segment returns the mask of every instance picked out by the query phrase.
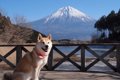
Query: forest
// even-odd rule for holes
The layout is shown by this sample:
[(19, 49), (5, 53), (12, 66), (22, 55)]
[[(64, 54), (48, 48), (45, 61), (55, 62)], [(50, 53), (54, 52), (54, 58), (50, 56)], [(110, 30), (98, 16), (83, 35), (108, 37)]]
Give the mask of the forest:
[(120, 10), (117, 12), (116, 13), (113, 9), (108, 15), (104, 15), (98, 20), (96, 22), (94, 27), (96, 28), (99, 34), (99, 35), (96, 39), (97, 42), (120, 42), (120, 36), (119, 38), (120, 34)]

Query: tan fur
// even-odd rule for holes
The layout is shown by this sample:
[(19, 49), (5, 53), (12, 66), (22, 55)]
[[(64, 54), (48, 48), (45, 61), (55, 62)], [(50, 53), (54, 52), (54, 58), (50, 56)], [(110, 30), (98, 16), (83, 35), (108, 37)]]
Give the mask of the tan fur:
[[(40, 34), (38, 37), (38, 42), (37, 42), (35, 47), (33, 49), (31, 53), (26, 53), (26, 54), (21, 60), (16, 67), (13, 73), (12, 74), (8, 74), (8, 73), (4, 75), (3, 80), (39, 80), (39, 74), (42, 67), (47, 63), (48, 57), (49, 54), (52, 46), (51, 35), (50, 35), (46, 37), (42, 37)], [(46, 44), (47, 46), (49, 48), (46, 48)], [(43, 48), (46, 50), (41, 49)]]

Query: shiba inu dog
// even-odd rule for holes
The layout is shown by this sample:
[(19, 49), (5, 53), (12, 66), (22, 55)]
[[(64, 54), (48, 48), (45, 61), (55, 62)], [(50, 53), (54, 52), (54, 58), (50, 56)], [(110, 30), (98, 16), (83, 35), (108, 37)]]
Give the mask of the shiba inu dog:
[(32, 51), (33, 52), (28, 53), (27, 52), (18, 64), (13, 72), (14, 73), (9, 74), (11, 73), (8, 73), (4, 74), (3, 79), (4, 80), (39, 80), (39, 76), (41, 68), (47, 63), (48, 57), (52, 47), (51, 35), (46, 36), (48, 37), (43, 37), (39, 34), (37, 42), (35, 46)]

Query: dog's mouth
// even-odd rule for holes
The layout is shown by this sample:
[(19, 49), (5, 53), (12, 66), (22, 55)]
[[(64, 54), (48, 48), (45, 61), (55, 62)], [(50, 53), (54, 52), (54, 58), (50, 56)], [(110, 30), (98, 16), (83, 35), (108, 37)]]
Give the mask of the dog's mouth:
[(48, 48), (42, 48), (43, 51), (46, 52), (48, 51)]

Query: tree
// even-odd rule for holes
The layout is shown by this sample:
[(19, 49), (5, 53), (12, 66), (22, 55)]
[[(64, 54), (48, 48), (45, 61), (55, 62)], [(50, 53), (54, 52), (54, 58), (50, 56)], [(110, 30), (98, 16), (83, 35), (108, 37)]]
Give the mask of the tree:
[(13, 23), (17, 25), (21, 25), (25, 23), (27, 23), (27, 19), (23, 16), (20, 16), (18, 15), (14, 17), (13, 22)]
[[(110, 39), (108, 40), (120, 41), (120, 36), (119, 38), (120, 34), (120, 11), (119, 9), (118, 13), (114, 13), (116, 12), (113, 10), (106, 16), (102, 16), (95, 24), (95, 28), (97, 28), (97, 30), (101, 32), (100, 40), (101, 38), (107, 40)], [(107, 37), (106, 38), (106, 33), (110, 35)]]
[[(12, 42), (10, 41), (15, 42), (17, 42), (19, 39), (19, 43), (20, 43), (30, 40), (30, 36), (34, 33), (33, 32), (31, 28), (31, 26), (32, 25), (28, 24), (27, 19), (23, 16), (15, 16), (14, 19), (14, 23), (15, 25), (14, 26), (16, 27), (16, 31), (13, 35), (11, 39), (8, 41)], [(23, 42), (23, 40), (24, 40), (24, 41)]]
[(4, 9), (0, 8), (0, 16), (7, 16), (7, 13)]
[[(104, 32), (105, 33), (107, 28), (106, 17), (107, 16), (102, 16), (95, 24), (95, 28), (99, 29), (97, 30), (101, 32), (101, 34), (102, 36)], [(106, 37), (104, 33), (104, 39)]]
[(116, 15), (115, 11), (111, 11), (111, 13), (107, 16), (106, 21), (107, 19), (107, 26), (108, 30), (114, 32), (115, 28), (116, 21), (115, 23), (116, 19)]

